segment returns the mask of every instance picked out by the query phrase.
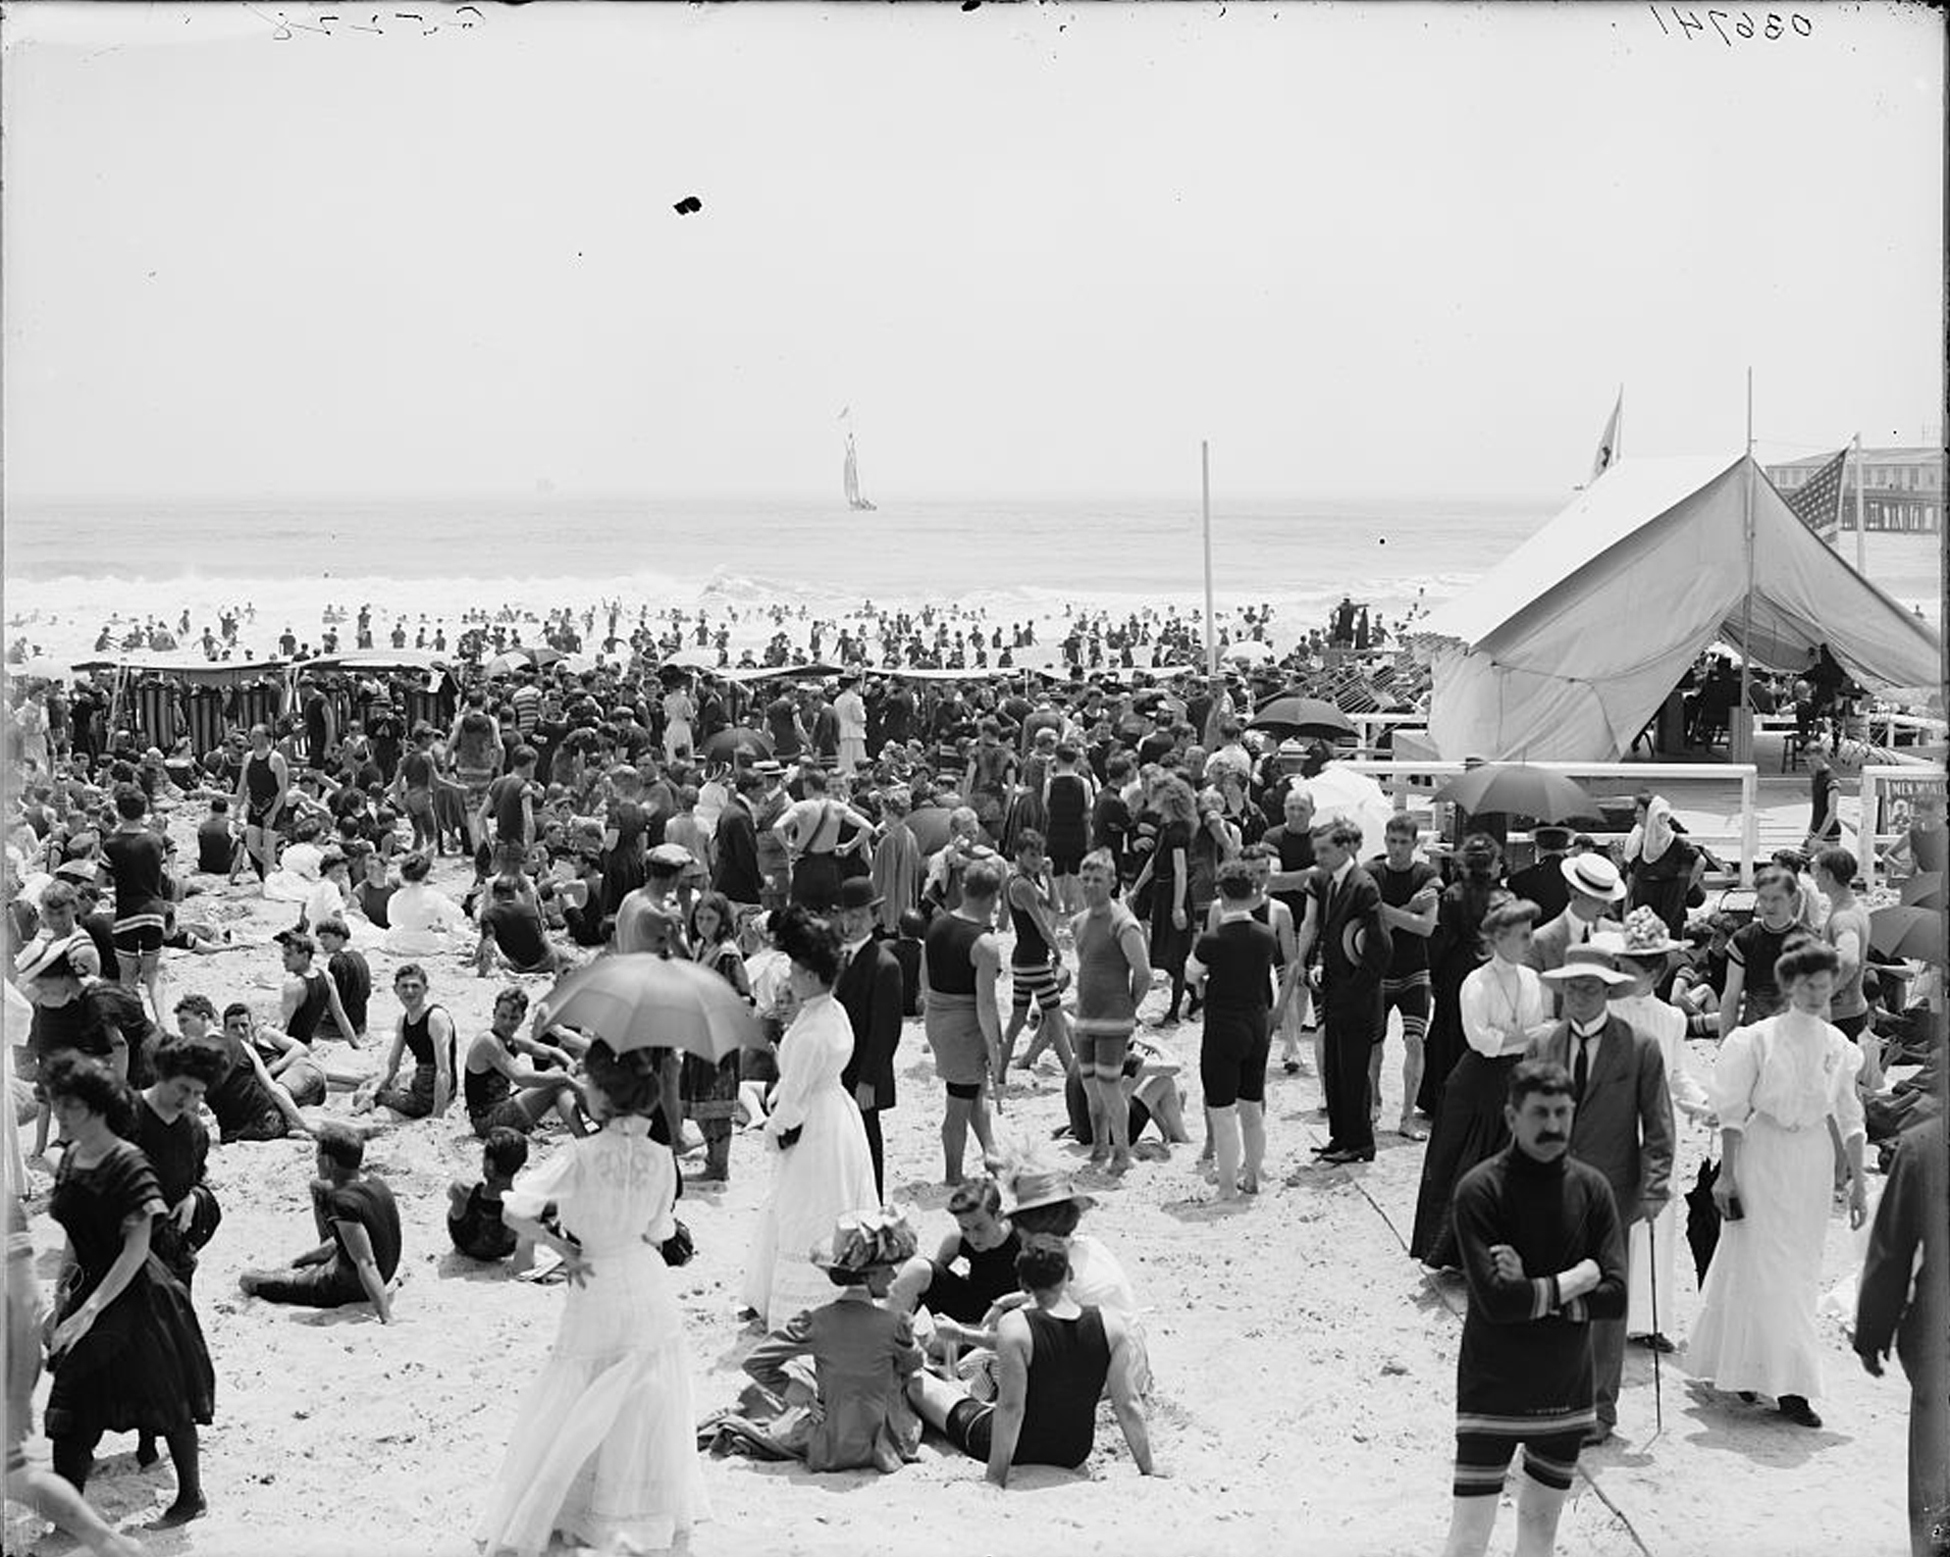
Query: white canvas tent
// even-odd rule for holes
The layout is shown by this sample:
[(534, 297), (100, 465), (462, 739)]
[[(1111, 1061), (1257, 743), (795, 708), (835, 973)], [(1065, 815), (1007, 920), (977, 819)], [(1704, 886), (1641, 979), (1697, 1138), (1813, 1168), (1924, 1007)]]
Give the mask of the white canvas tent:
[(1431, 612), (1414, 634), (1433, 670), (1429, 735), (1443, 759), (1614, 761), (1626, 750), (1703, 648), (1719, 638), (1738, 648), (1747, 575), (1742, 486), (1751, 479), (1755, 534), (1752, 654), (1758, 666), (1800, 670), (1812, 646), (1824, 642), (1858, 681), (1870, 689), (1937, 684), (1941, 676), (1941, 644), (1932, 629), (1862, 577), (1802, 524), (1748, 457), (1629, 458), (1613, 465), (1558, 516), (1460, 596)]

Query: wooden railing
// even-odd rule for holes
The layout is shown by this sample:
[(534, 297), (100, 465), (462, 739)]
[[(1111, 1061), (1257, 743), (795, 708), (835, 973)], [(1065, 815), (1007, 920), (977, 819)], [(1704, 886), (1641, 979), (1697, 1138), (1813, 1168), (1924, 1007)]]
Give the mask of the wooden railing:
[[(1696, 842), (1717, 844), (1740, 853), (1740, 885), (1752, 887), (1759, 843), (1758, 770), (1754, 764), (1608, 763), (1537, 762), (1526, 765), (1575, 778), (1620, 778), (1632, 780), (1634, 791), (1648, 781), (1681, 780), (1721, 783), (1736, 777), (1740, 784), (1740, 814), (1738, 830), (1732, 833), (1695, 829), (1689, 834)], [(1454, 761), (1395, 761), (1380, 759), (1357, 759), (1336, 764), (1372, 776), (1390, 790), (1397, 810), (1407, 810), (1412, 797), (1434, 802), (1433, 790), (1419, 791), (1412, 780), (1441, 781), (1467, 772), (1465, 763)], [(1914, 769), (1896, 770), (1913, 774)]]

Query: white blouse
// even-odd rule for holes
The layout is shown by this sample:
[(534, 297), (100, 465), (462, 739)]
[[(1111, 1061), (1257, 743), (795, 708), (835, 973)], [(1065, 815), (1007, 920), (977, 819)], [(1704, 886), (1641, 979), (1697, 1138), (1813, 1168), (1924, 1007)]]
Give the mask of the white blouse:
[(1833, 1117), (1843, 1139), (1866, 1136), (1863, 1108), (1855, 1083), (1863, 1061), (1863, 1052), (1827, 1021), (1790, 1010), (1734, 1031), (1721, 1046), (1713, 1076), (1710, 1098), (1723, 1129), (1741, 1131), (1757, 1113), (1780, 1128), (1792, 1131), (1813, 1128)]
[(1492, 1058), (1525, 1052), (1534, 1029), (1551, 1023), (1548, 998), (1536, 971), (1495, 957), (1466, 976), (1459, 993), (1460, 1014), (1465, 1037), (1471, 1049)]

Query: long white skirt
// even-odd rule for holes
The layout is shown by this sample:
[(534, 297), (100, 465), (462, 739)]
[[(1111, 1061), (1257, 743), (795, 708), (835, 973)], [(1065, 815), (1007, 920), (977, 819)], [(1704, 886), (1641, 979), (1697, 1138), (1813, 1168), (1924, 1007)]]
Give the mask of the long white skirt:
[(1737, 1165), (1743, 1220), (1725, 1223), (1702, 1290), (1702, 1309), (1687, 1348), (1688, 1371), (1726, 1390), (1819, 1398), (1823, 1387), (1816, 1317), (1824, 1241), (1834, 1184), (1834, 1154), (1826, 1127), (1787, 1132), (1758, 1113), (1748, 1120)]
[(774, 1182), (754, 1232), (742, 1289), (746, 1304), (759, 1313), (767, 1329), (782, 1327), (797, 1313), (830, 1301), (836, 1290), (823, 1270), (809, 1261), (813, 1248), (831, 1237), (836, 1220), (844, 1213), (878, 1205), (871, 1158), (857, 1104), (834, 1083), (819, 1090), (808, 1106), (801, 1136), (794, 1147), (774, 1152)]
[(659, 1249), (639, 1241), (624, 1249), (586, 1251), (593, 1271), (583, 1287), (569, 1287), (555, 1346), (519, 1405), (510, 1443), (476, 1536), (491, 1557), (507, 1552), (536, 1557), (557, 1533), (607, 1554), (661, 1551), (711, 1511), (696, 1451), (693, 1393), (680, 1309)]

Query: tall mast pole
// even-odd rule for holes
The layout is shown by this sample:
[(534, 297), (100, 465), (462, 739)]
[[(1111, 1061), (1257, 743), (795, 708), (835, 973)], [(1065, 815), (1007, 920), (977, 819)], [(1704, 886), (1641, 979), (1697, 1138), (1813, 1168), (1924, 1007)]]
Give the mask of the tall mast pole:
[(1864, 469), (1861, 436), (1858, 431), (1853, 440), (1855, 483), (1856, 572), (1866, 578), (1864, 498)]
[(1209, 472), (1209, 442), (1201, 440), (1201, 466), (1203, 533), (1205, 633), (1208, 678), (1218, 675), (1218, 637), (1214, 606), (1212, 551), (1212, 529)]
[(1752, 661), (1751, 638), (1756, 563), (1753, 500), (1753, 374), (1749, 366), (1747, 377), (1746, 457), (1742, 472), (1745, 558), (1746, 570), (1741, 639), (1741, 664), (1737, 706), (1732, 727), (1741, 734), (1740, 750), (1734, 753), (1735, 761), (1753, 761), (1750, 693)]

